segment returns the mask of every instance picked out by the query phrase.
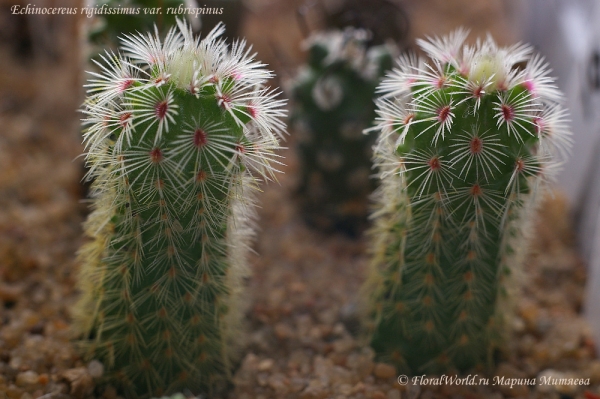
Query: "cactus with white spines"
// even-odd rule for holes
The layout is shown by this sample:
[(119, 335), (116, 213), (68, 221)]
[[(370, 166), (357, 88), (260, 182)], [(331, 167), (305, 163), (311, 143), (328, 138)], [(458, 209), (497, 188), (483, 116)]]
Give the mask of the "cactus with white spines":
[(292, 121), (298, 142), (297, 147), (301, 165), (300, 180), (297, 196), (306, 217), (310, 223), (325, 230), (340, 230), (355, 234), (361, 231), (366, 223), (368, 212), (368, 196), (375, 188), (375, 181), (370, 178), (372, 163), (372, 147), (376, 136), (361, 134), (364, 129), (371, 126), (376, 115), (374, 102), (375, 90), (384, 75), (392, 66), (396, 50), (393, 45), (368, 46), (369, 34), (366, 30), (348, 28), (343, 30), (316, 33), (306, 40), (308, 59), (290, 85), (290, 91), (294, 102)]
[(490, 37), (473, 45), (463, 44), (468, 32), (459, 29), (449, 36), (418, 42), (430, 59), (426, 61), (413, 56), (401, 58), (398, 66), (379, 86), (377, 141), (374, 157), (381, 181), (371, 235), (373, 246), (370, 276), (364, 290), (369, 297), (368, 326), (372, 346), (383, 360), (391, 362), (402, 373), (463, 371), (492, 366), (494, 353), (505, 337), (506, 319), (510, 313), (510, 291), (517, 287), (521, 259), (527, 240), (527, 225), (549, 179), (568, 149), (570, 138), (561, 94), (548, 74), (547, 64), (526, 45), (499, 47)]
[(85, 225), (85, 232), (91, 239), (82, 249), (80, 287), (83, 294), (75, 310), (76, 329), (84, 336), (83, 345), (87, 357), (102, 360), (114, 384), (119, 384), (128, 395), (142, 397), (166, 394), (184, 388), (196, 393), (210, 391), (227, 381), (236, 345), (236, 331), (241, 313), (239, 299), (242, 280), (247, 274), (246, 256), (252, 234), (253, 196), (259, 181), (272, 179), (277, 171), (279, 142), (285, 131), (283, 101), (276, 98), (279, 94), (262, 86), (273, 75), (255, 60), (243, 42), (235, 42), (230, 49), (220, 37), (224, 31), (223, 25), (218, 25), (202, 40), (194, 38), (190, 29), (179, 21), (179, 27), (170, 30), (164, 41), (150, 34), (125, 36), (122, 40), (123, 55), (107, 53), (101, 68), (88, 82), (88, 95), (84, 107), (84, 140), (92, 185), (93, 211)]

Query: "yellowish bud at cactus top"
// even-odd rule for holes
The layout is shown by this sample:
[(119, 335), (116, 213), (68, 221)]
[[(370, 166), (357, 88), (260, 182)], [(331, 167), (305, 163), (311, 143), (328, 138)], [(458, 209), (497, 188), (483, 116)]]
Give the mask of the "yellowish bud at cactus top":
[(495, 54), (485, 53), (477, 56), (474, 60), (472, 65), (473, 65), (468, 77), (469, 81), (476, 83), (480, 83), (489, 81), (489, 85), (486, 87), (486, 91), (492, 92), (502, 86), (506, 79), (506, 66), (500, 54)]
[(175, 53), (170, 63), (170, 67), (171, 79), (176, 86), (182, 89), (189, 89), (194, 83), (195, 78), (195, 73), (198, 69), (200, 64), (196, 53), (180, 51)]

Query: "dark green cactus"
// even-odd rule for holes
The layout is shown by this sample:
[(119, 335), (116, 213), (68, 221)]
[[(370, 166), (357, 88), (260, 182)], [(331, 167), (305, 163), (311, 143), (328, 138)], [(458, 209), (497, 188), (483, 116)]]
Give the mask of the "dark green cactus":
[(84, 337), (85, 357), (99, 359), (104, 363), (112, 383), (121, 385), (128, 395), (145, 397), (188, 389), (195, 393), (210, 392), (228, 379), (231, 359), (236, 347), (236, 332), (242, 311), (239, 300), (242, 280), (247, 274), (245, 258), (252, 235), (253, 197), (259, 178), (270, 179), (275, 171), (279, 138), (284, 132), (282, 101), (275, 98), (277, 93), (260, 87), (272, 74), (254, 61), (243, 43), (235, 42), (230, 50), (220, 36), (225, 29), (220, 24), (202, 41), (193, 37), (190, 29), (180, 23), (179, 31), (172, 29), (163, 42), (151, 35), (125, 36), (122, 47), (126, 58), (107, 53), (102, 74), (95, 74), (88, 84), (84, 140), (92, 184), (93, 210), (84, 228), (91, 240), (82, 248), (80, 285), (83, 295), (75, 311), (76, 328)]
[(562, 96), (553, 84), (542, 58), (532, 55), (529, 46), (498, 47), (491, 38), (472, 46), (462, 46), (467, 32), (460, 30), (445, 38), (418, 42), (431, 59), (428, 63), (406, 56), (399, 66), (380, 86), (382, 97), (378, 103), (379, 137), (374, 156), (381, 180), (372, 234), (373, 244), (372, 271), (365, 290), (370, 297), (369, 323), (372, 345), (381, 358), (396, 365), (399, 372), (408, 373), (462, 371), (491, 365), (494, 350), (500, 347), (506, 331), (505, 321), (510, 309), (510, 289), (517, 287), (522, 252), (526, 245), (527, 224), (549, 176), (558, 164), (559, 155), (568, 148), (569, 134), (565, 120), (566, 113), (559, 104)]
[(376, 182), (370, 178), (372, 147), (376, 138), (373, 134), (365, 135), (361, 131), (371, 125), (376, 115), (374, 102), (375, 90), (386, 70), (391, 69), (394, 49), (392, 45), (367, 48), (368, 33), (361, 30), (348, 29), (314, 35), (307, 41), (308, 61), (290, 86), (294, 102), (293, 121), (297, 139), (301, 168), (298, 197), (309, 222), (326, 230), (341, 229), (356, 235), (366, 224), (368, 196), (374, 188)]

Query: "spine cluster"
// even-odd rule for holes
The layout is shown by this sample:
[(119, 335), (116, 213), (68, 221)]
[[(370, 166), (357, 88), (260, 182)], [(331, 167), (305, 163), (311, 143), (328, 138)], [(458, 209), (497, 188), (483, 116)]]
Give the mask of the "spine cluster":
[(245, 258), (252, 233), (253, 193), (259, 180), (272, 178), (278, 163), (276, 152), (285, 129), (283, 101), (276, 99), (277, 93), (261, 86), (272, 74), (255, 61), (243, 42), (236, 42), (229, 48), (221, 37), (225, 27), (219, 25), (202, 40), (194, 38), (190, 29), (179, 21), (179, 29), (171, 29), (164, 41), (152, 35), (130, 35), (122, 39), (122, 55), (107, 53), (99, 65), (102, 71), (88, 81), (88, 96), (85, 103), (84, 140), (87, 151), (88, 177), (92, 182), (93, 210), (84, 227), (90, 240), (81, 250), (81, 297), (75, 312), (76, 328), (85, 337), (83, 342), (87, 357), (101, 359), (114, 382), (118, 381), (129, 396), (158, 396), (185, 388), (195, 392), (208, 392), (227, 380), (240, 313), (239, 297), (242, 280), (247, 274)]
[(298, 143), (298, 152), (301, 166), (298, 196), (305, 215), (310, 223), (324, 230), (340, 230), (355, 234), (364, 228), (367, 218), (367, 198), (374, 188), (376, 182), (370, 178), (372, 163), (372, 147), (375, 141), (374, 134), (366, 135), (362, 133), (364, 129), (371, 126), (376, 116), (374, 100), (376, 88), (387, 70), (391, 69), (395, 50), (392, 45), (367, 46), (369, 36), (366, 31), (349, 28), (343, 31), (332, 31), (313, 35), (307, 40), (308, 60), (291, 84), (291, 91), (294, 102), (293, 122)]
[(463, 45), (468, 32), (459, 30), (449, 36), (418, 42), (430, 59), (425, 61), (413, 56), (401, 58), (398, 66), (379, 87), (377, 139), (374, 157), (381, 183), (376, 199), (378, 206), (374, 215), (372, 271), (365, 290), (370, 297), (369, 321), (372, 345), (380, 356), (406, 373), (460, 371), (491, 365), (493, 351), (501, 344), (510, 290), (517, 282), (522, 250), (526, 244), (526, 225), (543, 188), (569, 147), (566, 113), (560, 103), (563, 97), (548, 74), (547, 65), (525, 45), (499, 47), (490, 37), (473, 45)]

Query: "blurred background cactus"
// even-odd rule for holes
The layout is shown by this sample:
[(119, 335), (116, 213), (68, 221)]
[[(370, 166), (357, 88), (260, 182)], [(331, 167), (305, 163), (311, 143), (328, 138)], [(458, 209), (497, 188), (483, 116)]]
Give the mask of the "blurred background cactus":
[(528, 223), (542, 192), (561, 159), (568, 151), (570, 140), (565, 111), (560, 104), (562, 98), (542, 58), (531, 54), (533, 48), (523, 45), (500, 47), (489, 37), (473, 46), (463, 45), (467, 31), (458, 30), (448, 36), (417, 42), (431, 59), (425, 62), (414, 57), (402, 57), (399, 67), (379, 86), (382, 97), (378, 102), (379, 137), (374, 156), (381, 180), (372, 234), (373, 250), (371, 277), (365, 289), (371, 298), (370, 321), (373, 347), (381, 358), (391, 362), (403, 373), (433, 373), (489, 367), (506, 331), (506, 317), (510, 309), (510, 291), (518, 287), (522, 254), (526, 246)]
[(271, 179), (276, 170), (278, 142), (284, 131), (282, 101), (276, 99), (277, 93), (260, 87), (272, 75), (246, 51), (245, 42), (237, 42), (229, 49), (221, 37), (225, 28), (220, 24), (201, 41), (194, 38), (190, 29), (179, 21), (179, 31), (170, 30), (163, 42), (151, 34), (125, 36), (122, 47), (125, 58), (106, 53), (102, 74), (94, 73), (88, 84), (84, 140), (87, 149), (88, 177), (92, 182), (93, 211), (85, 225), (86, 234), (92, 239), (79, 251), (82, 263), (80, 286), (83, 294), (74, 313), (77, 330), (84, 336), (85, 357), (102, 360), (111, 378), (131, 396), (159, 395), (185, 388), (197, 392), (209, 392), (228, 380), (231, 358), (240, 342), (236, 334), (242, 309), (239, 301), (242, 279), (247, 275), (246, 255), (252, 234), (253, 194), (260, 179)]
[(297, 197), (308, 223), (326, 231), (339, 230), (356, 236), (366, 225), (368, 197), (375, 185), (375, 181), (370, 179), (372, 147), (376, 137), (372, 134), (363, 134), (363, 130), (370, 127), (375, 117), (374, 95), (376, 87), (387, 70), (391, 69), (393, 60), (397, 51), (395, 46), (390, 44), (368, 47), (370, 35), (366, 30), (347, 28), (342, 31), (333, 31), (314, 34), (305, 43), (308, 54), (307, 62), (290, 84), (293, 102), (292, 121), (295, 132), (300, 162), (300, 180)]

